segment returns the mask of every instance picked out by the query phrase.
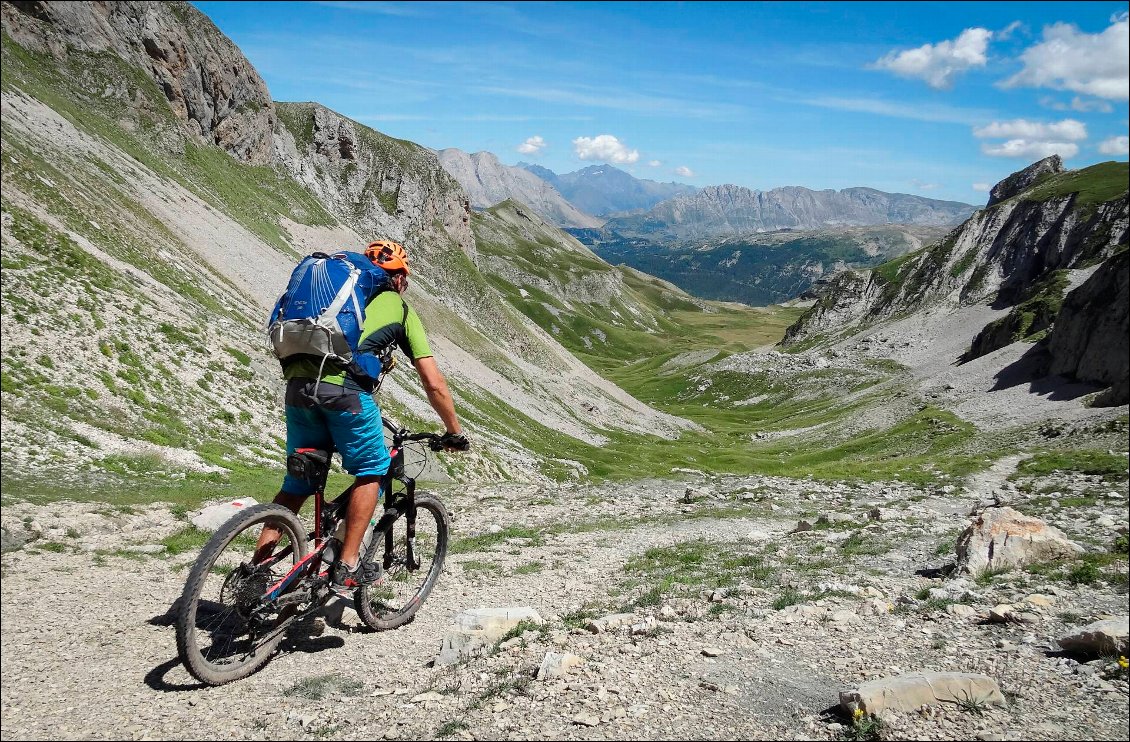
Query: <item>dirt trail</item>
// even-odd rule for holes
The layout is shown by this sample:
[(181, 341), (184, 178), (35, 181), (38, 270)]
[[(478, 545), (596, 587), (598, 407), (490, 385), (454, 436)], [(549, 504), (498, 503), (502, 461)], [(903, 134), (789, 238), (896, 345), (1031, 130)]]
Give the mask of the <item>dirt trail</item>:
[[(457, 537), (489, 534), (492, 524), (512, 529), (481, 551), (454, 552), (434, 592), (414, 622), (394, 632), (368, 633), (348, 605), (339, 604), (295, 633), (263, 671), (232, 685), (209, 689), (194, 682), (177, 660), (170, 612), (195, 554), (153, 557), (121, 551), (156, 543), (186, 525), (160, 505), (125, 516), (92, 505), (8, 506), (4, 512), (6, 529), (33, 519), (43, 537), (3, 556), (2, 738), (436, 738), (839, 738), (844, 730), (820, 713), (837, 703), (839, 693), (868, 678), (925, 670), (980, 671), (997, 679), (1012, 705), (977, 716), (953, 707), (899, 717), (887, 731), (892, 738), (958, 738), (1004, 734), (1036, 739), (1127, 736), (1127, 683), (1075, 672), (1054, 653), (1054, 640), (1074, 623), (1107, 613), (1126, 613), (1126, 595), (1098, 587), (1026, 584), (1005, 580), (986, 586), (967, 585), (979, 612), (1035, 591), (1054, 593), (1056, 604), (1034, 625), (983, 625), (928, 607), (921, 590), (949, 584), (915, 573), (945, 563), (937, 549), (966, 524), (971, 495), (943, 496), (899, 483), (853, 484), (753, 477), (710, 479), (684, 497), (685, 482), (645, 482), (589, 489), (510, 485), (443, 494), (453, 510)], [(454, 614), (469, 607), (530, 606), (547, 620), (546, 628), (448, 669), (429, 667)], [(652, 627), (634, 636), (625, 629), (595, 634), (563, 619), (585, 608), (595, 617), (626, 608)], [(577, 653), (586, 663), (562, 679), (532, 679), (547, 651)], [(791, 534), (799, 519), (816, 513), (849, 518), (850, 526)], [(982, 480), (990, 490), (1016, 462), (1003, 462)], [(741, 578), (723, 590), (713, 587), (729, 570)], [(884, 521), (867, 523), (873, 506), (882, 507)], [(668, 576), (662, 598), (645, 599)], [(1125, 518), (1124, 498), (1108, 508)], [(625, 567), (652, 563), (650, 571)]]

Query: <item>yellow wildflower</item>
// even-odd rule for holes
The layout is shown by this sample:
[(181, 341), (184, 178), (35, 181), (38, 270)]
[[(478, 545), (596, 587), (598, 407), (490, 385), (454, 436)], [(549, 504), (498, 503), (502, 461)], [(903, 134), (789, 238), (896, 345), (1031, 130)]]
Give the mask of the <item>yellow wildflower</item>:
[(1130, 665), (1130, 660), (1124, 656), (1120, 656), (1117, 661), (1119, 666), (1123, 669), (1127, 669)]
[(859, 720), (864, 715), (864, 711), (860, 708), (856, 708), (853, 712), (852, 716), (854, 720)]

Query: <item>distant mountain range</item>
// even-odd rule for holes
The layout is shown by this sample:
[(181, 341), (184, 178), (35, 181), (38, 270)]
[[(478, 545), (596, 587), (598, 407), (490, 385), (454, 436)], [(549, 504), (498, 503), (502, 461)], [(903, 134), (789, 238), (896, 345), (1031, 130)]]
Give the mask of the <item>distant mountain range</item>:
[(603, 229), (627, 237), (644, 237), (653, 241), (665, 241), (721, 237), (787, 229), (816, 229), (894, 224), (921, 226), (953, 226), (961, 223), (977, 209), (974, 205), (896, 193), (888, 193), (864, 187), (819, 191), (793, 186), (760, 191), (733, 185), (709, 186), (691, 194), (680, 195), (659, 203), (645, 213), (610, 219)]
[(575, 206), (584, 212), (598, 216), (610, 216), (628, 212), (648, 209), (665, 200), (681, 195), (694, 194), (697, 190), (694, 186), (673, 182), (664, 183), (635, 177), (624, 171), (609, 165), (590, 166), (574, 172), (559, 175), (544, 167), (520, 162), (517, 167), (525, 169), (552, 185)]
[(509, 199), (526, 205), (555, 226), (573, 230), (587, 230), (603, 225), (604, 240), (626, 238), (669, 244), (677, 241), (741, 236), (784, 229), (813, 230), (898, 224), (920, 227), (957, 226), (977, 209), (974, 205), (859, 187), (817, 191), (795, 185), (762, 191), (729, 184), (697, 188), (684, 184), (640, 179), (610, 165), (591, 166), (561, 175), (541, 166), (527, 163), (507, 167), (488, 151), (470, 155), (454, 148), (438, 152), (440, 162), (471, 197), (471, 205), (482, 210)]
[(830, 276), (847, 269), (872, 267), (943, 238), (949, 227), (902, 225), (878, 225), (861, 227), (841, 227), (818, 230), (786, 230), (686, 241), (669, 242), (625, 237), (602, 230), (569, 230), (583, 243), (587, 244), (602, 258), (612, 264), (623, 264), (666, 280), (695, 296), (760, 305), (778, 303), (801, 295)]

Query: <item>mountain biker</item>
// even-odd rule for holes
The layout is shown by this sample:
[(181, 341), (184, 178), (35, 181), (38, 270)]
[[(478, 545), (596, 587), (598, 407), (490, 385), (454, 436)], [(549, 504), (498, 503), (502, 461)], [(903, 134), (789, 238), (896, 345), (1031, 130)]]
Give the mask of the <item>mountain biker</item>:
[[(288, 365), (283, 372), (287, 383), (285, 399), (288, 456), (300, 447), (340, 451), (344, 469), (355, 477), (346, 515), (346, 531), (338, 560), (331, 567), (334, 586), (350, 589), (374, 582), (381, 576), (379, 564), (362, 564), (358, 550), (379, 498), (381, 477), (387, 473), (391, 460), (384, 441), (381, 413), (375, 399), (347, 376), (344, 369), (327, 362), (319, 381), (316, 361), (302, 360)], [(393, 348), (399, 348), (413, 363), (429, 402), (444, 424), (446, 432), (440, 441), (448, 451), (464, 451), (470, 448), (456, 414), (448, 385), (434, 358), (418, 315), (403, 301), (410, 273), (407, 251), (399, 243), (379, 239), (369, 244), (364, 254), (389, 274), (392, 289), (379, 293), (366, 305), (358, 351), (381, 356), (383, 368), (391, 368)], [(287, 474), (274, 501), (297, 513), (314, 489), (310, 483)], [(257, 555), (269, 554), (281, 533), (265, 526), (256, 550)]]

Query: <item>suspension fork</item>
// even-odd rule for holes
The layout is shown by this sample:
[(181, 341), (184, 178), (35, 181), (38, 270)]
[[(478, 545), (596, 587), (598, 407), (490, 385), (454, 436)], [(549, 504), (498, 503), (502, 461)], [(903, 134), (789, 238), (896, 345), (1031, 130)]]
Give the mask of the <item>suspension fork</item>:
[(393, 524), (400, 517), (405, 517), (407, 529), (406, 564), (409, 570), (418, 569), (420, 565), (414, 556), (415, 545), (416, 509), (414, 497), (415, 491), (415, 480), (410, 478), (404, 478), (405, 492), (393, 502), (391, 486), (393, 480), (387, 476), (384, 484), (386, 496), (385, 511), (375, 528), (384, 532), (385, 547), (383, 561), (383, 566), (386, 571), (392, 567), (394, 548)]

